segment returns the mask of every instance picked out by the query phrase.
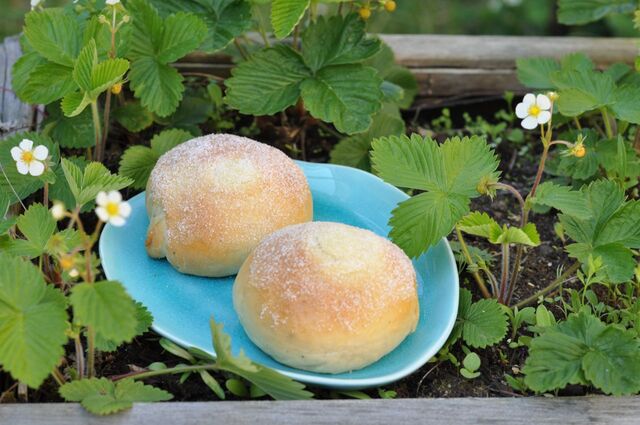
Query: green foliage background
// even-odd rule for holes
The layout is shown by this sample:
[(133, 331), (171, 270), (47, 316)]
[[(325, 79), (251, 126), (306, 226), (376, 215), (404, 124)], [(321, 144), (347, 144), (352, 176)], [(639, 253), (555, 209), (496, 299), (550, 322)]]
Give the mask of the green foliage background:
[[(398, 8), (393, 14), (383, 13), (376, 13), (370, 24), (371, 32), (404, 33), (474, 34), (550, 35), (571, 34), (581, 35), (624, 36), (635, 36), (628, 18), (623, 16), (608, 17), (604, 21), (585, 26), (568, 28), (555, 23), (554, 8), (555, 0), (433, 0), (429, 1), (397, 0)], [(0, 39), (17, 33), (21, 30), (23, 17), (30, 7), (28, 0), (0, 0)], [(47, 7), (66, 4), (66, 0), (46, 0)]]

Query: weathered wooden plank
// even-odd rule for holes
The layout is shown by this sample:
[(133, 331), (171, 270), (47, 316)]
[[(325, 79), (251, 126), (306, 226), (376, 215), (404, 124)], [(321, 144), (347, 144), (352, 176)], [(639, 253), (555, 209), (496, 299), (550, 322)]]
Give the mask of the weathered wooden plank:
[(368, 400), (339, 400), (278, 402), (258, 401), (138, 404), (128, 411), (104, 418), (96, 417), (86, 413), (78, 404), (28, 404), (0, 405), (0, 424), (40, 425), (106, 425), (145, 424), (162, 425), (166, 424), (251, 425), (287, 425), (291, 424), (340, 425), (364, 424), (373, 425), (409, 424), (442, 425), (452, 424), (469, 425), (484, 424), (507, 425), (518, 424), (587, 425), (591, 424), (624, 425), (638, 424), (640, 420), (640, 397), (611, 397), (597, 396), (592, 397), (558, 398), (491, 398)]
[(6, 38), (0, 47), (0, 79), (2, 95), (0, 105), (0, 137), (5, 137), (13, 132), (30, 129), (33, 125), (38, 123), (42, 119), (42, 114), (38, 113), (38, 109), (30, 105), (22, 103), (13, 92), (11, 83), (12, 79), (12, 67), (22, 54), (18, 36)]
[(638, 52), (637, 39), (633, 38), (552, 37), (544, 36), (535, 37), (527, 36), (489, 36), (445, 35), (383, 35), (382, 38), (393, 50), (399, 63), (412, 68), (442, 67), (455, 68), (469, 68), (492, 69), (515, 68), (515, 58), (542, 56), (558, 58), (573, 52), (584, 52), (597, 64), (603, 66), (619, 61), (632, 64)]
[[(526, 90), (517, 80), (515, 69), (515, 60), (520, 57), (547, 56), (558, 58), (574, 52), (584, 52), (600, 67), (605, 67), (615, 62), (633, 63), (638, 52), (637, 39), (623, 38), (550, 37), (474, 36), (439, 35), (381, 35), (382, 39), (390, 45), (399, 63), (410, 68), (417, 78), (420, 88), (419, 97), (424, 98), (454, 98), (501, 94), (508, 90), (520, 93)], [(176, 66), (184, 73), (209, 73), (222, 77), (228, 77), (232, 66), (231, 58), (222, 54), (209, 55), (199, 52), (187, 56)]]

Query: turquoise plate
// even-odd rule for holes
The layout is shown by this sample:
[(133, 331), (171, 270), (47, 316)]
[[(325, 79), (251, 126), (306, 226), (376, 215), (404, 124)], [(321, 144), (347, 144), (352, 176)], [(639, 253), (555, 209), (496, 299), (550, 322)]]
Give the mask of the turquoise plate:
[[(148, 222), (144, 192), (130, 199), (132, 213), (124, 227), (106, 226), (102, 233), (99, 248), (105, 273), (108, 279), (121, 281), (132, 296), (146, 306), (154, 316), (153, 330), (185, 347), (193, 346), (213, 354), (209, 324), (210, 317), (224, 324), (224, 330), (230, 334), (234, 353), (244, 350), (249, 358), (302, 382), (314, 385), (346, 390), (384, 385), (402, 378), (420, 368), (443, 346), (454, 325), (457, 313), (459, 284), (457, 268), (448, 242), (444, 239), (414, 262), (419, 281), (420, 317), (416, 331), (405, 339), (395, 350), (368, 367), (352, 372), (333, 375), (314, 373), (288, 367), (274, 360), (251, 342), (239, 322), (232, 303), (232, 287), (234, 278), (204, 278), (177, 273), (166, 260), (154, 260), (147, 256), (144, 244)], [(390, 229), (387, 224), (392, 210), (401, 201), (407, 199), (407, 195), (373, 175), (353, 168), (333, 165), (298, 162), (308, 179), (313, 196), (315, 220), (340, 222), (371, 230), (386, 237)]]

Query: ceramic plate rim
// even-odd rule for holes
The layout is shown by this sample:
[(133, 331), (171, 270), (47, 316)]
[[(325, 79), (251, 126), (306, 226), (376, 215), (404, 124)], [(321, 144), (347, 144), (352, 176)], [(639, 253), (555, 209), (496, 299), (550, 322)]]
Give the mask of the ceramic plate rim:
[[(429, 349), (424, 350), (421, 355), (416, 357), (394, 373), (382, 374), (376, 377), (368, 378), (333, 378), (329, 373), (325, 376), (319, 376), (303, 370), (296, 372), (280, 369), (276, 366), (271, 368), (286, 376), (303, 383), (331, 388), (354, 389), (371, 387), (384, 385), (401, 379), (416, 371), (435, 355), (446, 342), (454, 327), (457, 315), (459, 300), (459, 272), (448, 240), (444, 236), (441, 241), (445, 243), (448, 266), (455, 271), (453, 275), (453, 289), (455, 293), (452, 309), (453, 313), (449, 315), (445, 329), (434, 343), (430, 344)], [(341, 168), (355, 173), (359, 173), (377, 181), (394, 190), (405, 199), (410, 198), (407, 194), (396, 187), (386, 182), (377, 176), (356, 168), (336, 164), (320, 163), (314, 163), (302, 161), (294, 161), (298, 163), (303, 163), (307, 166), (319, 166)], [(181, 338), (153, 324), (150, 328), (160, 335), (167, 338), (185, 348), (192, 346)], [(104, 249), (102, 233), (113, 225), (107, 223), (101, 233), (99, 244), (99, 254), (102, 259)], [(106, 278), (110, 280), (109, 266), (102, 262), (102, 267)], [(133, 196), (143, 196), (144, 191)], [(208, 353), (214, 353), (213, 349), (209, 349)]]

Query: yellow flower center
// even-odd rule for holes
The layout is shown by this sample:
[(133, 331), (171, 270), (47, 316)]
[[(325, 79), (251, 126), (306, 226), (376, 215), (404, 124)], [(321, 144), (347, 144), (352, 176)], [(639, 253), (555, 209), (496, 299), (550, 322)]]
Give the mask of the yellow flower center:
[(34, 160), (34, 157), (32, 152), (30, 151), (23, 151), (21, 155), (21, 157), (22, 161), (28, 164)]
[(61, 266), (63, 270), (67, 270), (74, 266), (73, 256), (65, 255), (60, 258), (60, 266)]
[(108, 202), (105, 208), (109, 216), (113, 216), (118, 215), (119, 209), (119, 204), (114, 202)]
[(574, 146), (573, 152), (574, 156), (578, 158), (581, 158), (585, 156), (586, 154), (586, 149), (583, 145), (579, 145), (575, 147)]
[(528, 114), (532, 116), (537, 117), (541, 111), (541, 110), (538, 106), (534, 104), (535, 105), (530, 106), (528, 110)]

